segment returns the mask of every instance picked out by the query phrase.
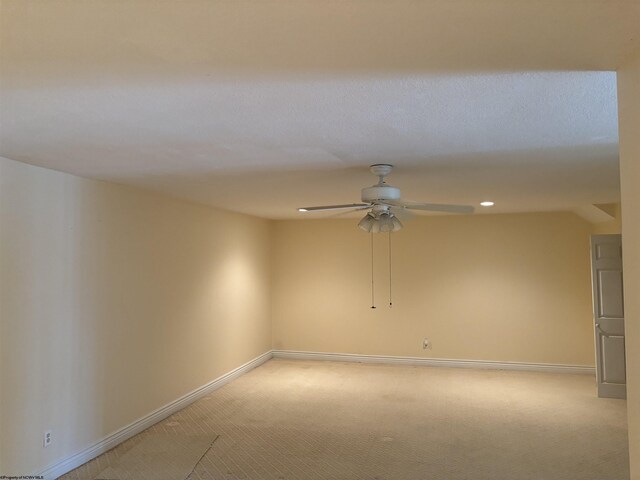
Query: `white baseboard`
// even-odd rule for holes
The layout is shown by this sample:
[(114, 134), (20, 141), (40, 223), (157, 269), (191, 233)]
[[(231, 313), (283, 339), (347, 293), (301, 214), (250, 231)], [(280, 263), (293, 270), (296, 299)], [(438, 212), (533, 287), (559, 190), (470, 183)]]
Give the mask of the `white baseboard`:
[(279, 350), (273, 350), (273, 358), (301, 360), (321, 360), (351, 362), (430, 366), (460, 368), (491, 369), (500, 370), (510, 370), (553, 373), (561, 373), (595, 375), (595, 367), (579, 365), (549, 364), (539, 363), (506, 362), (475, 360), (443, 359), (412, 357), (367, 355), (336, 353), (314, 352)]
[(241, 366), (194, 390), (166, 405), (152, 412), (104, 438), (98, 442), (69, 457), (58, 462), (36, 475), (43, 476), (45, 480), (53, 480), (91, 460), (174, 413), (184, 408), (195, 401), (219, 388), (272, 358), (272, 351), (268, 351)]

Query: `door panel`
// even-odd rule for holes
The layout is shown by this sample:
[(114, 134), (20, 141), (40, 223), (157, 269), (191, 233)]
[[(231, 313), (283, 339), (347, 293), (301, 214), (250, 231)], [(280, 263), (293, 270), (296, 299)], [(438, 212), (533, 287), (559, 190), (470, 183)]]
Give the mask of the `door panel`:
[(606, 336), (602, 335), (601, 338), (603, 382), (608, 383), (625, 385), (626, 377), (624, 356), (619, 354), (620, 352), (624, 353), (624, 336)]
[(621, 256), (621, 250), (617, 245), (613, 244), (602, 244), (600, 245), (596, 245), (596, 259), (611, 258), (617, 258)]
[(620, 270), (598, 270), (598, 285), (599, 289), (598, 296), (600, 307), (599, 318), (623, 318), (622, 272)]

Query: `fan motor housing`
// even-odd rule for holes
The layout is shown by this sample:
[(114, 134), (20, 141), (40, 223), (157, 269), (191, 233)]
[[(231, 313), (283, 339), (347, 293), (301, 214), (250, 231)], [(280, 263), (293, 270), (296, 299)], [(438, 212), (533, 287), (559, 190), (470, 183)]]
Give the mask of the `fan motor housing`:
[(393, 200), (400, 200), (401, 193), (399, 188), (388, 185), (376, 185), (362, 189), (361, 194), (361, 201), (370, 203), (376, 201)]

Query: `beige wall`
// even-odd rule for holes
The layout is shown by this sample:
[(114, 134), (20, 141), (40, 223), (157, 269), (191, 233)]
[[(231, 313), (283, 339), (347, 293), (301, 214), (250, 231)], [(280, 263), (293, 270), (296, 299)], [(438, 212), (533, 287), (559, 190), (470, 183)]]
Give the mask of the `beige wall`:
[[(388, 307), (386, 235), (375, 235), (377, 310), (370, 310), (370, 236), (356, 228), (354, 219), (340, 220), (278, 221), (274, 231), (274, 289), (273, 296), (274, 348), (279, 349), (444, 358), (594, 365), (590, 280), (589, 237), (592, 226), (572, 213), (423, 217), (407, 223), (406, 228), (393, 236), (393, 309)], [(434, 345), (431, 351), (422, 349), (422, 337), (429, 337)]]
[(620, 202), (614, 205), (613, 212), (615, 216), (613, 220), (605, 222), (593, 224), (592, 234), (620, 234), (622, 230), (621, 206)]
[(638, 214), (640, 210), (640, 49), (629, 63), (618, 71), (620, 158), (623, 228), (622, 230), (625, 284), (625, 318), (627, 365), (629, 436), (630, 448), (631, 480), (640, 480), (640, 297), (638, 293), (640, 289), (640, 218)]
[[(0, 427), (0, 474), (27, 474), (35, 472), (92, 444), (116, 430), (255, 357), (271, 348), (270, 301), (270, 223), (264, 220), (216, 210), (110, 184), (86, 180), (0, 158), (0, 329)], [(53, 444), (45, 450), (41, 444), (44, 430), (53, 430)]]

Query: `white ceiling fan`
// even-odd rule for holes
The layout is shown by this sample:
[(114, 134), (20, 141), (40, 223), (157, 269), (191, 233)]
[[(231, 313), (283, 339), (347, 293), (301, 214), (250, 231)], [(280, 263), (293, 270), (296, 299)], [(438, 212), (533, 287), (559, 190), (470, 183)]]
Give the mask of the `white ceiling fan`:
[(299, 212), (309, 212), (339, 210), (370, 210), (358, 224), (361, 229), (367, 232), (394, 232), (402, 229), (402, 224), (395, 214), (403, 210), (417, 210), (464, 214), (474, 213), (474, 207), (467, 205), (458, 205), (410, 202), (401, 199), (401, 192), (399, 188), (391, 186), (385, 182), (385, 178), (394, 167), (389, 164), (375, 164), (370, 166), (371, 173), (378, 176), (379, 180), (377, 184), (362, 189), (361, 194), (362, 203), (358, 203), (339, 205), (315, 206), (298, 208)]

